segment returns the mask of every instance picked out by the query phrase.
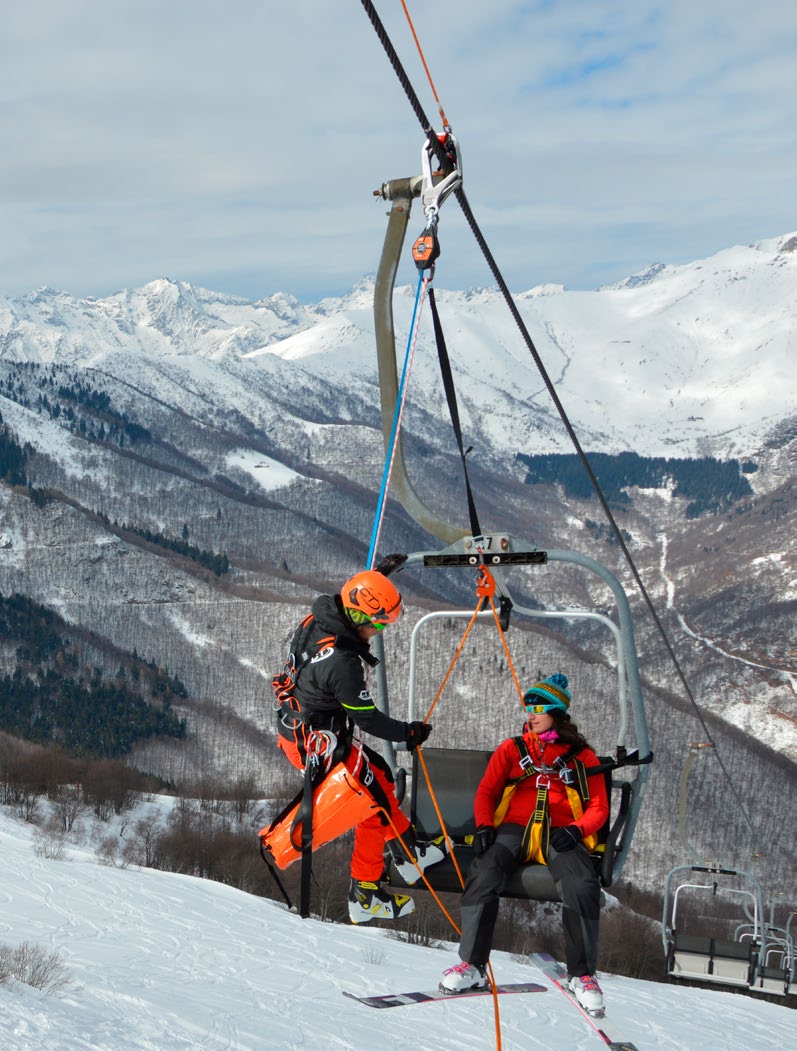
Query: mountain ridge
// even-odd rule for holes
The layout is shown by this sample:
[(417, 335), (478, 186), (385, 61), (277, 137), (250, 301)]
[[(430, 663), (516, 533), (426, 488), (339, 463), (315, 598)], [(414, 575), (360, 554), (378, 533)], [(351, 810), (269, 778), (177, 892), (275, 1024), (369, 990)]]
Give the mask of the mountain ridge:
[[(634, 278), (590, 292), (521, 293), (517, 299), (527, 325), (585, 445), (615, 451), (624, 447), (655, 455), (677, 446), (685, 454), (750, 455), (793, 410), (793, 384), (788, 383), (791, 323), (797, 307), (795, 233), (744, 248), (736, 247), (692, 264), (664, 266), (643, 282)], [(94, 301), (42, 290), (20, 299), (0, 299), (0, 356), (7, 360), (48, 362), (69, 360), (87, 367), (107, 366), (124, 351), (228, 362), (230, 358), (255, 364), (277, 356), (320, 378), (331, 370), (375, 379), (371, 284), (366, 278), (346, 296), (306, 307), (282, 292), (253, 302), (159, 278), (141, 288)], [(550, 410), (546, 394), (496, 291), (440, 292), (437, 297), (451, 344), (457, 385), (467, 385), (463, 398), (464, 424), (478, 425), (470, 391), (480, 374), (491, 378), (479, 391), (487, 399), (483, 415), (528, 412), (536, 425), (521, 424), (526, 451), (547, 451), (566, 438)], [(420, 331), (419, 342), (421, 401), (434, 414), (444, 408), (429, 331)], [(399, 342), (406, 337), (414, 294), (410, 287), (398, 287), (394, 296)], [(497, 428), (488, 435), (492, 443), (505, 445)]]

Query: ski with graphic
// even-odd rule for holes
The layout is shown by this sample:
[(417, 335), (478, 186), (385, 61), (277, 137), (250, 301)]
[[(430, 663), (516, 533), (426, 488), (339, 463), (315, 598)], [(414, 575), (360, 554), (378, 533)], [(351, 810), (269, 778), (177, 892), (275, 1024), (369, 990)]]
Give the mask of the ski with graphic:
[(594, 1016), (585, 1010), (568, 988), (567, 983), (567, 973), (564, 967), (548, 953), (531, 953), (530, 958), (531, 962), (538, 966), (552, 983), (570, 1002), (575, 1007), (606, 1046), (614, 1051), (638, 1051), (636, 1045), (613, 1033), (611, 1023), (607, 1025), (603, 1016)]
[[(490, 996), (493, 992), (489, 986), (484, 988), (466, 990), (460, 993), (439, 990), (418, 991), (396, 994), (387, 994), (368, 996), (360, 996), (344, 990), (343, 995), (374, 1008), (392, 1008), (417, 1003), (424, 1003), (452, 999), (462, 999), (475, 996)], [(546, 986), (534, 983), (510, 983), (496, 986), (497, 994), (518, 994), (548, 991)]]

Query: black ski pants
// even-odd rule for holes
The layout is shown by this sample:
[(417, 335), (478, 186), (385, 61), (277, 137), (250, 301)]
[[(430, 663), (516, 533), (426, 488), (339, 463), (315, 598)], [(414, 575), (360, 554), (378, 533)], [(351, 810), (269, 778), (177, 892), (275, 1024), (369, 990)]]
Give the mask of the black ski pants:
[[(524, 827), (516, 824), (505, 824), (498, 827), (495, 843), (482, 855), (474, 859), (469, 871), (461, 903), (461, 919), (462, 931), (459, 952), (462, 961), (483, 967), (489, 959), (501, 893), (508, 879), (519, 863), (520, 848)], [(595, 974), (597, 959), (601, 885), (594, 864), (586, 848), (580, 845), (569, 851), (557, 853), (551, 846), (548, 857), (548, 866), (562, 904), (562, 915), (568, 975), (578, 977)]]

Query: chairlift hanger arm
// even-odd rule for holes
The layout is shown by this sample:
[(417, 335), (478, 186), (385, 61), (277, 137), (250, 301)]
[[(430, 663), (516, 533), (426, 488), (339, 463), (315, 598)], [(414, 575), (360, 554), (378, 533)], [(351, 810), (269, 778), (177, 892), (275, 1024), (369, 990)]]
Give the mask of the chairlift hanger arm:
[[(383, 432), (385, 448), (389, 450), (398, 396), (399, 384), (396, 360), (393, 296), (398, 265), (407, 230), (413, 199), (421, 194), (423, 186), (423, 176), (387, 181), (376, 193), (392, 203), (374, 290), (374, 317)], [(394, 493), (409, 515), (430, 534), (447, 543), (452, 543), (467, 534), (468, 530), (446, 521), (430, 508), (418, 494), (408, 478), (400, 432), (395, 437), (392, 483)]]

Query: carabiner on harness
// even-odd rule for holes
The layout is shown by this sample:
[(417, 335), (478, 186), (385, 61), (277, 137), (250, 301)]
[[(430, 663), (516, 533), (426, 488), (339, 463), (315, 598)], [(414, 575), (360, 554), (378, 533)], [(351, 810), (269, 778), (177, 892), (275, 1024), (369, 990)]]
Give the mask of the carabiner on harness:
[(571, 786), (576, 784), (576, 771), (568, 766), (561, 755), (554, 760), (554, 766), (559, 778), (564, 785)]
[(326, 730), (311, 730), (305, 741), (305, 748), (307, 755), (307, 762), (323, 763), (325, 772), (329, 772), (338, 741), (337, 737), (333, 732)]

